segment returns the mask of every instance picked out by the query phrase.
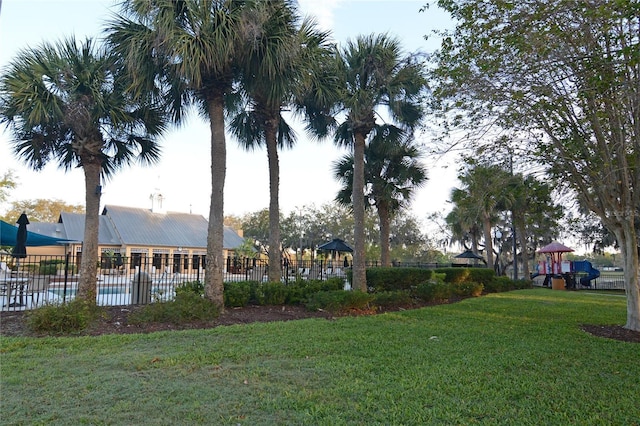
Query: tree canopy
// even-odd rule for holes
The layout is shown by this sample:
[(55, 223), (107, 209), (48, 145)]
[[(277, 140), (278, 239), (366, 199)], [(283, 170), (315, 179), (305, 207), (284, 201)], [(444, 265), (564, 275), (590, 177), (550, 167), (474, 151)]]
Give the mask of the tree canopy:
[(81, 166), (85, 179), (85, 201), (86, 216), (78, 296), (90, 303), (96, 303), (96, 277), (98, 253), (98, 226), (102, 178), (107, 178), (123, 167), (132, 163), (151, 164), (159, 159), (160, 149), (155, 139), (164, 129), (164, 115), (161, 109), (146, 102), (146, 97), (133, 95), (119, 56), (90, 39), (78, 43), (73, 36), (55, 43), (46, 42), (37, 47), (22, 50), (10, 63), (0, 79), (0, 122), (6, 124), (11, 134), (11, 146), (16, 156), (35, 171), (52, 162), (67, 170)]
[(640, 50), (638, 31), (640, 24), (640, 3), (629, 0), (616, 1), (596, 0), (584, 1), (522, 2), (442, 0), (437, 3), (450, 13), (456, 22), (456, 28), (445, 36), (441, 48), (434, 56), (433, 81), (434, 103), (446, 121), (475, 135), (477, 140), (492, 141), (486, 135), (509, 133), (521, 144), (528, 144), (533, 159), (544, 164), (557, 183), (573, 190), (582, 203), (599, 216), (607, 227), (615, 234), (625, 258), (625, 282), (628, 298), (627, 328), (640, 331), (640, 286), (638, 280), (638, 243), (634, 223), (638, 218), (640, 199)]

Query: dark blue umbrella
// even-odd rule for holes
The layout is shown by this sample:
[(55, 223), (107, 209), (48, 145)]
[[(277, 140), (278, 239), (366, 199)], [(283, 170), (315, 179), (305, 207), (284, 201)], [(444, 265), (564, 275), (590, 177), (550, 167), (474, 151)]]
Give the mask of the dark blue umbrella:
[(14, 247), (12, 252), (12, 256), (18, 258), (18, 259), (27, 257), (26, 247), (27, 239), (27, 226), (29, 222), (27, 215), (23, 212), (17, 220), (18, 228), (16, 235), (16, 243)]

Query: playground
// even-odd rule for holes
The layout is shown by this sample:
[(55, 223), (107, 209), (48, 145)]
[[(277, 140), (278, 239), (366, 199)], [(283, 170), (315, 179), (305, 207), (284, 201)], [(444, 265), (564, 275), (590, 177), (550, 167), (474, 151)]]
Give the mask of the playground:
[[(555, 290), (572, 290), (588, 288), (594, 289), (599, 285), (605, 285), (609, 288), (614, 289), (617, 287), (618, 279), (611, 279), (601, 282), (596, 281), (601, 277), (601, 272), (593, 266), (591, 262), (587, 260), (576, 261), (562, 260), (562, 254), (575, 251), (573, 249), (564, 245), (557, 241), (555, 241), (536, 251), (545, 257), (545, 260), (540, 260), (536, 266), (536, 271), (531, 277), (538, 285), (541, 281), (543, 287), (550, 287)], [(624, 283), (622, 278), (622, 274), (614, 274), (620, 277), (621, 288), (624, 289)], [(537, 277), (543, 277), (542, 281)]]

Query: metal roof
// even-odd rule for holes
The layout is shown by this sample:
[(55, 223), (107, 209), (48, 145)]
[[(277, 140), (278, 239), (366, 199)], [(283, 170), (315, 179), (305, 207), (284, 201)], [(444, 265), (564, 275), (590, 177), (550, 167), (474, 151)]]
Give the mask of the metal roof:
[[(85, 214), (61, 212), (59, 221), (62, 225), (67, 236), (66, 238), (80, 242), (84, 240)], [(99, 245), (122, 245), (123, 243), (110, 220), (106, 217), (101, 215), (99, 218)]]
[[(128, 245), (157, 246), (164, 246), (206, 249), (207, 245), (208, 222), (203, 216), (191, 214), (170, 212), (164, 213), (155, 213), (150, 210), (144, 209), (109, 205), (104, 207), (102, 215), (109, 219), (123, 244)], [(244, 240), (232, 229), (226, 226), (224, 230), (223, 249), (234, 249), (239, 247)]]
[[(144, 209), (109, 205), (104, 207), (103, 211), (99, 218), (99, 245), (105, 246), (109, 245), (162, 246), (206, 249), (207, 245), (208, 222), (203, 216), (184, 213), (169, 212), (165, 213), (155, 213), (150, 210)], [(46, 223), (42, 222), (30, 224), (30, 230), (49, 236), (82, 242), (84, 238), (85, 214), (61, 212), (58, 223)], [(245, 241), (232, 228), (224, 226), (223, 248), (229, 250), (237, 249)]]

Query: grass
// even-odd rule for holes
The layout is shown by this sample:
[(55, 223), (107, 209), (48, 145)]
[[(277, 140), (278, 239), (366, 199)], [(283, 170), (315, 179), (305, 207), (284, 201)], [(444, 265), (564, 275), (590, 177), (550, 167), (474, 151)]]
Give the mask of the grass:
[(348, 317), (330, 321), (318, 319), (149, 334), (64, 338), (0, 338), (1, 424), (122, 424), (345, 425), (482, 424), (529, 425), (552, 424), (600, 425), (604, 424), (639, 425), (640, 366), (638, 345), (594, 337), (579, 330), (582, 323), (623, 324), (625, 320), (625, 297), (538, 289), (494, 294), (453, 304), (367, 317)]

